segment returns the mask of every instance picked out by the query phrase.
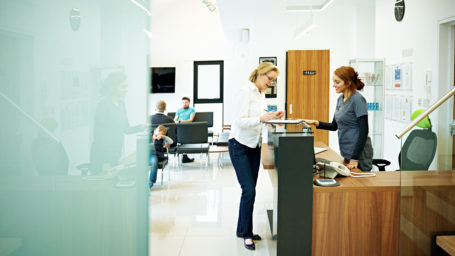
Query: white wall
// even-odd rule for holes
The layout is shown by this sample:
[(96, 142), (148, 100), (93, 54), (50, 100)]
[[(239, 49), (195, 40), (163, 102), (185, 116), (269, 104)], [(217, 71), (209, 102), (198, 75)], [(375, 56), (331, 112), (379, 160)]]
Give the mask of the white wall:
[[(412, 78), (413, 109), (422, 108), (426, 107), (418, 104), (418, 98), (425, 98), (425, 75), (427, 70), (432, 71), (432, 78), (430, 102), (433, 103), (448, 91), (448, 84), (439, 84), (438, 71), (438, 55), (439, 21), (455, 15), (455, 4), (453, 0), (442, 0), (432, 1), (420, 0), (406, 1), (406, 9), (404, 18), (402, 22), (396, 22), (393, 13), (394, 5), (394, 1), (384, 0), (376, 0), (376, 57), (385, 57), (387, 64), (395, 64), (408, 61), (413, 63)], [(400, 149), (400, 142), (394, 135), (407, 125), (406, 123), (397, 122), (385, 119), (385, 139), (384, 158), (394, 161), (391, 169), (398, 169), (398, 161), (397, 157)], [(451, 113), (451, 105), (447, 103), (443, 107), (430, 115), (433, 126), (433, 131), (437, 131), (438, 139), (438, 144), (442, 145), (452, 138), (445, 132), (440, 131), (445, 129), (447, 118), (441, 118), (437, 113)], [(402, 52), (405, 49), (412, 49), (413, 55), (408, 57), (403, 57)], [(434, 161), (431, 169), (437, 168)]]
[[(176, 92), (172, 94), (155, 94), (150, 96), (150, 111), (154, 111), (154, 103), (161, 98), (168, 103), (168, 111), (174, 111), (181, 106), (180, 97), (193, 95), (193, 60), (225, 60), (224, 79), (225, 124), (230, 123), (233, 118), (229, 106), (235, 105), (235, 92), (246, 82), (251, 71), (257, 66), (259, 56), (276, 56), (281, 73), (278, 79), (278, 98), (267, 100), (272, 104), (277, 104), (279, 109), (284, 109), (285, 93), (286, 51), (300, 49), (330, 49), (331, 53), (330, 71), (342, 65), (348, 65), (349, 59), (359, 57), (373, 57), (375, 40), (374, 23), (375, 8), (373, 0), (369, 1), (356, 0), (336, 1), (324, 11), (314, 16), (316, 26), (310, 33), (294, 41), (294, 30), (309, 18), (309, 13), (291, 13), (285, 11), (284, 1), (263, 1), (217, 0), (217, 12), (212, 13), (198, 0), (174, 0), (170, 1), (154, 0), (152, 4), (152, 21), (151, 66), (176, 66)], [(330, 118), (332, 118), (335, 107), (337, 95), (331, 89)], [(249, 28), (250, 37), (248, 42), (241, 42), (241, 28)], [(337, 150), (338, 146), (336, 133), (330, 133), (330, 146)]]

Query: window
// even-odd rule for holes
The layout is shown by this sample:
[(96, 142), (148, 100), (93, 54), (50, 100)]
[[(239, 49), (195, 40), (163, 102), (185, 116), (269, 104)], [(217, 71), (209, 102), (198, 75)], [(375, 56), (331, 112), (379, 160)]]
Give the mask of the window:
[(220, 60), (216, 61), (194, 61), (194, 103), (223, 103), (223, 85), (224, 61)]

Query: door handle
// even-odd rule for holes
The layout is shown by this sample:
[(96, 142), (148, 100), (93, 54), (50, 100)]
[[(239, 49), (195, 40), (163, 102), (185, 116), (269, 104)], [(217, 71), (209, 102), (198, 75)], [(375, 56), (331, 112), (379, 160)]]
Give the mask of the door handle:
[(292, 104), (290, 104), (290, 111), (289, 113), (291, 116), (293, 111), (292, 110)]

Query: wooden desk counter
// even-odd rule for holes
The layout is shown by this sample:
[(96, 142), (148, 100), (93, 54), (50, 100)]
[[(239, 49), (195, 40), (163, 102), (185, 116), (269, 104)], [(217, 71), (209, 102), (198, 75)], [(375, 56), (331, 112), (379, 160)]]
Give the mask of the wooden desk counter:
[(399, 208), (400, 194), (400, 172), (377, 172), (377, 177), (359, 178), (348, 177), (336, 178), (340, 185), (339, 187), (313, 187), (313, 226), (312, 235), (313, 255), (398, 255)]
[[(398, 254), (399, 209), (400, 189), (400, 172), (375, 172), (377, 176), (365, 178), (343, 177), (338, 176), (336, 180), (341, 184), (337, 187), (323, 187), (313, 186), (313, 202), (312, 255), (385, 255), (389, 256)], [(272, 180), (272, 184), (276, 184), (273, 159), (274, 158), (273, 149), (266, 145), (262, 146), (262, 161), (264, 169), (270, 169), (269, 173)], [(315, 156), (333, 161), (340, 161), (344, 160), (336, 152), (329, 148), (328, 150), (320, 153)], [(324, 147), (324, 144), (315, 142), (315, 147)]]

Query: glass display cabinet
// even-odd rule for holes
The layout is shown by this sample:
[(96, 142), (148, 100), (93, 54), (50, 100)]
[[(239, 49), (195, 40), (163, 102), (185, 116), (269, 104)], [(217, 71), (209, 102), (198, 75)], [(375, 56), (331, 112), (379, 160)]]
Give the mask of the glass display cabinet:
[(385, 105), (384, 97), (385, 81), (384, 72), (385, 68), (384, 63), (384, 59), (380, 58), (369, 58), (365, 59), (353, 59), (348, 63), (358, 72), (360, 79), (364, 82), (365, 86), (361, 92), (365, 98), (367, 102), (369, 126), (369, 135), (371, 138), (374, 151), (374, 158), (383, 158), (384, 122), (384, 103)]

